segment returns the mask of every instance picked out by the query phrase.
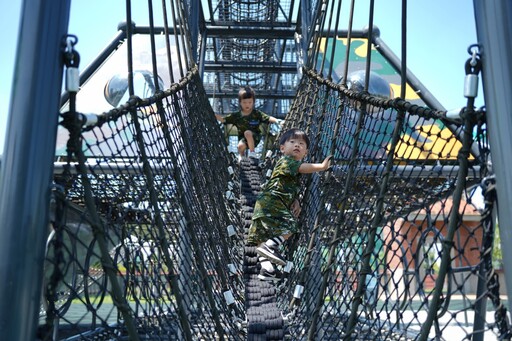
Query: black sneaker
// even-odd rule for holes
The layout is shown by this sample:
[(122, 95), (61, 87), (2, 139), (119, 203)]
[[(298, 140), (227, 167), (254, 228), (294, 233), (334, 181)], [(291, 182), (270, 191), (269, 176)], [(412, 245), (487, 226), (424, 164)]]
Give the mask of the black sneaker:
[(280, 281), (282, 278), (282, 272), (276, 269), (273, 271), (272, 272), (268, 271), (267, 270), (262, 268), (259, 273), (258, 276), (259, 279), (265, 281)]
[(270, 247), (264, 243), (260, 244), (256, 249), (256, 253), (261, 256), (267, 259), (273, 263), (283, 266), (287, 264), (287, 260), (278, 252), (277, 247)]

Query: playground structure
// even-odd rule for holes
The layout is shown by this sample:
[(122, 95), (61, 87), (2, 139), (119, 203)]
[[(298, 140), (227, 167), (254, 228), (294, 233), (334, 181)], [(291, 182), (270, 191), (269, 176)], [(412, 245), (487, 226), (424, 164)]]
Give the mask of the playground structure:
[[(66, 32), (66, 19), (39, 33), (59, 47), (38, 61), (45, 69), (29, 63), (25, 71), (36, 85), (43, 74), (49, 89), (59, 92), (62, 66), (69, 82), (59, 102), (54, 96), (37, 96), (40, 109), (56, 113), (54, 122), (44, 124), (37, 118), (30, 122), (22, 160), (14, 161), (12, 144), (8, 140), (1, 167), (2, 200), (1, 215), (4, 222), (3, 274), (13, 277), (2, 289), (1, 333), (12, 339), (158, 339), (193, 340), (214, 339), (369, 340), (454, 338), (480, 340), (510, 338), (509, 316), (503, 300), (509, 296), (494, 268), (511, 260), (505, 247), (496, 255), (496, 213), (502, 229), (507, 229), (508, 212), (496, 212), (496, 200), (508, 190), (495, 184), (507, 172), (497, 157), (505, 144), (491, 142), (502, 128), (488, 121), (488, 112), (499, 112), (500, 100), (475, 109), (471, 91), (467, 95), (467, 106), (458, 113), (447, 113), (385, 46), (369, 17), (368, 30), (332, 30), (329, 22), (336, 19), (336, 2), (301, 3), (300, 20), (292, 20), (293, 5), (281, 2), (210, 2), (211, 20), (207, 21), (196, 3), (176, 2), (169, 9), (172, 25), (141, 27), (123, 24), (113, 42), (77, 77), (79, 46)], [(284, 281), (276, 286), (256, 280), (255, 252), (243, 243), (255, 198), (278, 152), (269, 128), (259, 160), (243, 159), (239, 166), (229, 152), (230, 131), (219, 126), (212, 113), (233, 111), (239, 86), (248, 84), (256, 88), (260, 108), (285, 120), (284, 129), (297, 126), (308, 132), (312, 142), (308, 159), (317, 161), (332, 153), (335, 163), (328, 173), (303, 178), (301, 223), (305, 232), (288, 243), (285, 252), (295, 265)], [(483, 34), (489, 29), (483, 17), (479, 31), (482, 42), (468, 54), (468, 80), (485, 73), (490, 56), (480, 54), (494, 42)], [(67, 19), (69, 1), (60, 6), (40, 3), (42, 14), (57, 10)], [(109, 74), (109, 65), (119, 63), (117, 56), (125, 57), (126, 73)], [(13, 133), (29, 122), (12, 118)], [(11, 231), (11, 227), (27, 225), (27, 235)], [(494, 6), (475, 1), (482, 14)], [(140, 51), (151, 51), (144, 68)], [(500, 88), (487, 73), (486, 86)], [(28, 250), (26, 241), (46, 241)], [(25, 216), (38, 216), (38, 222), (27, 223)], [(374, 73), (370, 66), (381, 65), (382, 74)], [(22, 219), (12, 205), (25, 208)], [(29, 19), (38, 10), (25, 8)], [(30, 187), (31, 201), (21, 195)], [(350, 63), (355, 54), (365, 62)], [(94, 110), (87, 106), (104, 105), (104, 109)], [(15, 100), (13, 111), (24, 107)], [(128, 10), (125, 23), (133, 22)], [(6, 179), (20, 186), (15, 190)]]

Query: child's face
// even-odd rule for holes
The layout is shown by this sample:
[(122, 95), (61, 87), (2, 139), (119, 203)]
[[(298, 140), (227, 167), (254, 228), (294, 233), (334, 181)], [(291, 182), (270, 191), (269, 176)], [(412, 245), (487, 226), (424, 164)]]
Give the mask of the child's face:
[(249, 113), (253, 110), (254, 102), (254, 98), (245, 98), (247, 99), (243, 99), (240, 101), (240, 105), (242, 112)]
[(306, 156), (307, 152), (307, 146), (306, 141), (302, 139), (292, 138), (288, 140), (282, 145), (280, 145), (280, 149), (283, 154), (291, 157), (296, 160), (300, 160), (302, 159)]

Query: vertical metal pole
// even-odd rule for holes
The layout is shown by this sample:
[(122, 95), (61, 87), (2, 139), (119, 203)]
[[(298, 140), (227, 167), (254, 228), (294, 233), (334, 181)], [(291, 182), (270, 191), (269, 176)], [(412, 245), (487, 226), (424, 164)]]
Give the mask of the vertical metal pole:
[[(199, 62), (198, 61), (198, 48), (199, 26), (199, 17), (200, 6), (201, 6), (199, 1), (190, 1), (190, 10), (188, 20), (190, 30), (192, 57), (195, 63)], [(203, 36), (202, 39), (206, 39)]]
[(303, 66), (308, 65), (308, 47), (314, 28), (311, 26), (315, 23), (312, 23), (312, 5), (310, 1), (303, 1), (300, 3), (301, 15), (301, 26), (302, 30), (301, 34), (302, 36), (299, 48), (301, 49), (300, 53), (304, 59), (301, 61), (297, 61), (300, 63), (299, 68)]
[[(474, 8), (478, 41), (481, 47), (481, 51), (483, 86), (486, 107), (488, 114), (487, 121), (491, 148), (493, 169), (496, 175), (496, 181), (497, 195), (500, 209), (498, 215), (505, 273), (508, 297), (512, 297), (512, 238), (512, 210), (508, 209), (512, 206), (512, 165), (510, 161), (510, 156), (512, 152), (512, 57), (512, 22), (509, 17), (512, 12), (512, 2), (496, 0), (474, 0)], [(512, 311), (512, 300), (509, 300), (509, 311)]]
[(50, 188), (53, 175), (53, 164), (62, 78), (61, 41), (66, 34), (69, 20), (70, 0), (45, 1), (41, 0), (25, 0), (21, 8), (19, 37), (6, 138), (0, 172), (0, 284), (0, 336), (6, 340), (35, 340), (40, 303), (44, 253), (48, 225)]

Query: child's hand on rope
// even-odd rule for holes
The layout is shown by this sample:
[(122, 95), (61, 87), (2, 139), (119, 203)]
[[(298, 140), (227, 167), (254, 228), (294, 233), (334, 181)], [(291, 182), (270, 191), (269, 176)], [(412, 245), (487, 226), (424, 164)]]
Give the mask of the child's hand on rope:
[(330, 155), (326, 157), (322, 163), (322, 166), (324, 170), (326, 170), (330, 168), (331, 164), (332, 155)]

